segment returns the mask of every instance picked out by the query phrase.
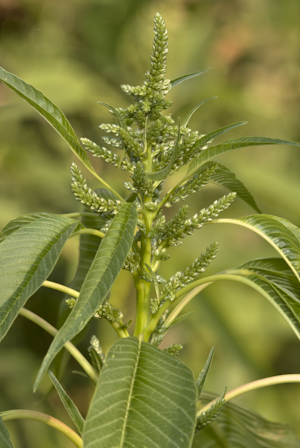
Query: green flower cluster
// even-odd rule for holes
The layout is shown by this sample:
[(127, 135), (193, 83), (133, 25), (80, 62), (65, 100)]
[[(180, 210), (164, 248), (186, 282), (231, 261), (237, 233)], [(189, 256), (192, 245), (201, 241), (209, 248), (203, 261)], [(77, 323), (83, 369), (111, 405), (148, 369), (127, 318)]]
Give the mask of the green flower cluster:
[(196, 432), (198, 432), (203, 429), (209, 424), (213, 422), (218, 416), (222, 410), (225, 403), (225, 398), (224, 400), (225, 391), (220, 398), (213, 404), (211, 405), (207, 411), (202, 412), (198, 418), (197, 419), (196, 428)]

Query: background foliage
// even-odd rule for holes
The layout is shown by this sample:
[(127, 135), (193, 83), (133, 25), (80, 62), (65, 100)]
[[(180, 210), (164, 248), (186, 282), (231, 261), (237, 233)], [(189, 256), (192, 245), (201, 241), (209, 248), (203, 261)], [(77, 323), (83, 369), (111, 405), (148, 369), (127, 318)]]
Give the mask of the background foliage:
[[(102, 101), (117, 107), (127, 106), (128, 99), (119, 88), (120, 83), (139, 84), (148, 68), (152, 41), (153, 16), (157, 10), (165, 19), (169, 35), (168, 77), (175, 78), (183, 74), (211, 67), (210, 72), (178, 87), (171, 92), (173, 118), (183, 118), (194, 105), (206, 98), (217, 95), (220, 99), (209, 102), (197, 111), (190, 122), (191, 128), (205, 133), (237, 121), (248, 120), (248, 125), (234, 131), (229, 137), (253, 135), (300, 141), (299, 119), (300, 105), (298, 4), (293, 0), (212, 0), (208, 2), (197, 0), (95, 0), (55, 2), (48, 0), (0, 0), (0, 43), (1, 65), (41, 90), (64, 111), (79, 137), (83, 136), (99, 143), (102, 135), (97, 125), (110, 119), (109, 111), (96, 103)], [(177, 342), (186, 345), (181, 357), (198, 374), (212, 345), (216, 345), (216, 354), (207, 384), (208, 389), (221, 393), (226, 384), (229, 389), (263, 376), (300, 371), (299, 343), (285, 323), (270, 305), (252, 291), (243, 286), (220, 283), (209, 288), (189, 306), (195, 313), (169, 336), (165, 343)], [(71, 194), (69, 167), (73, 159), (67, 147), (30, 107), (1, 84), (0, 89), (0, 130), (1, 140), (0, 163), (0, 224), (2, 228), (10, 219), (26, 213), (44, 211), (57, 213), (78, 210), (80, 206)], [(236, 173), (253, 193), (263, 213), (278, 214), (300, 226), (300, 215), (298, 206), (300, 155), (297, 149), (289, 147), (242, 149), (226, 156), (226, 165)], [(20, 317), (0, 349), (0, 409), (29, 407), (67, 419), (54, 392), (47, 401), (42, 393), (32, 394), (32, 385), (41, 359), (52, 339)], [(197, 233), (188, 239), (180, 250), (182, 257), (174, 257), (172, 266), (167, 266), (166, 277), (189, 263), (212, 241), (219, 240), (220, 250), (212, 269), (219, 270), (238, 265), (252, 257), (273, 256), (272, 250), (253, 233), (223, 225), (204, 228), (201, 233), (205, 241), (200, 241)], [(297, 405), (300, 395), (299, 387), (290, 385), (253, 393), (244, 399), (269, 419), (289, 421), (299, 428)], [(15, 448), (30, 448), (31, 431), (35, 438), (35, 446), (68, 447), (68, 442), (59, 433), (30, 422), (14, 422), (11, 426)], [(30, 299), (29, 306), (55, 325), (60, 295), (44, 289)], [(84, 377), (72, 375), (63, 383), (84, 414), (92, 391)], [(71, 281), (76, 265), (76, 248), (67, 243), (61, 260), (51, 278), (60, 282)], [(125, 273), (121, 273), (121, 282), (113, 290), (114, 304), (121, 307), (129, 320), (133, 310), (132, 288)], [(190, 201), (191, 209), (197, 211), (221, 195), (217, 187), (209, 187)], [(115, 337), (108, 325), (102, 322), (98, 336), (105, 350)], [(239, 217), (253, 212), (238, 199), (228, 212)], [(110, 172), (99, 160), (93, 159), (94, 165), (104, 178), (110, 179)], [(45, 395), (50, 390), (50, 382), (45, 381), (41, 390)], [(113, 180), (117, 188), (122, 188), (122, 177)]]

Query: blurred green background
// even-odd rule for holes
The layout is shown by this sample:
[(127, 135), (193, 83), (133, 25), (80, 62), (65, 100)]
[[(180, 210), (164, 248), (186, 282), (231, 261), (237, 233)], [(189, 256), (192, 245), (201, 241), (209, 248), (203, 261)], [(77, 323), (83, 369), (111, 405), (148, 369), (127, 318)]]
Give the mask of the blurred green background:
[[(79, 0), (55, 2), (51, 0), (0, 0), (0, 65), (38, 88), (64, 111), (79, 137), (87, 137), (100, 144), (102, 135), (97, 125), (111, 120), (109, 113), (96, 102), (101, 100), (117, 108), (128, 105), (129, 98), (120, 91), (119, 84), (141, 84), (148, 66), (152, 45), (153, 16), (157, 10), (165, 19), (169, 35), (168, 77), (172, 79), (184, 74), (211, 67), (209, 73), (178, 86), (170, 94), (173, 116), (183, 118), (194, 105), (206, 98), (217, 95), (219, 99), (210, 102), (197, 111), (190, 123), (191, 127), (205, 133), (238, 121), (248, 120), (248, 124), (231, 133), (228, 138), (256, 135), (300, 141), (300, 35), (299, 26), (300, 4), (294, 0), (165, 0)], [(187, 307), (194, 315), (168, 335), (166, 343), (184, 343), (181, 357), (198, 376), (212, 345), (217, 348), (207, 388), (220, 394), (225, 385), (230, 389), (263, 376), (300, 372), (300, 344), (286, 323), (265, 300), (253, 291), (236, 284), (220, 283), (208, 288)], [(0, 88), (0, 211), (0, 226), (22, 214), (40, 211), (63, 213), (81, 209), (71, 193), (69, 167), (74, 157), (67, 146), (33, 109), (1, 83)], [(263, 212), (281, 216), (300, 226), (299, 198), (300, 188), (300, 151), (289, 147), (244, 148), (219, 158), (242, 179), (255, 197)], [(49, 413), (70, 423), (54, 392), (48, 396), (49, 382), (45, 380), (38, 394), (32, 394), (32, 385), (40, 363), (51, 341), (50, 337), (20, 316), (0, 347), (0, 409), (29, 408)], [(184, 246), (172, 250), (173, 256), (161, 273), (167, 277), (189, 264), (213, 241), (220, 241), (220, 252), (209, 272), (236, 266), (252, 258), (276, 255), (258, 236), (244, 230), (224, 225), (207, 227), (185, 240)], [(252, 392), (242, 399), (269, 419), (290, 422), (299, 433), (299, 411), (300, 387), (289, 385)], [(15, 448), (68, 448), (72, 446), (64, 436), (37, 423), (16, 421), (9, 424)], [(44, 289), (29, 300), (28, 307), (55, 324), (61, 295)], [(71, 373), (62, 382), (84, 415), (93, 389), (85, 378)], [(122, 271), (119, 282), (113, 289), (111, 297), (114, 304), (121, 305), (126, 321), (133, 315), (134, 303), (131, 279)], [(72, 240), (65, 248), (62, 257), (51, 278), (56, 281), (69, 284), (75, 272), (78, 244)], [(192, 214), (224, 194), (224, 190), (209, 186), (189, 200)], [(102, 163), (93, 159), (95, 167), (122, 192), (123, 178)], [(104, 321), (96, 331), (105, 351), (115, 338), (113, 331)], [(238, 199), (225, 215), (240, 216), (254, 212)], [(93, 188), (99, 186), (84, 172)], [(71, 361), (68, 372), (78, 368)], [(87, 339), (80, 348), (86, 353)]]

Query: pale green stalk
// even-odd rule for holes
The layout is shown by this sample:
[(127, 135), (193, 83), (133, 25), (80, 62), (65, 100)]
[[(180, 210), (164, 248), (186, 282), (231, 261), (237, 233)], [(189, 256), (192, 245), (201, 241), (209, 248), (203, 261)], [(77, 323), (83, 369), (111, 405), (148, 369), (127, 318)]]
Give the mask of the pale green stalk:
[(59, 291), (76, 298), (78, 298), (80, 293), (77, 291), (64, 285), (63, 285), (50, 281), (47, 280), (43, 282), (42, 286)]
[(43, 413), (35, 411), (20, 409), (11, 410), (0, 413), (0, 417), (1, 417), (3, 421), (13, 420), (18, 419), (27, 419), (41, 422), (46, 424), (58, 430), (70, 439), (74, 444), (78, 448), (83, 448), (83, 444), (82, 439), (78, 434), (69, 427), (59, 420), (53, 417)]
[(85, 228), (77, 231), (72, 234), (72, 237), (75, 236), (82, 234), (87, 234), (97, 236), (100, 238), (104, 238), (105, 234), (102, 232), (98, 230), (90, 228)]
[[(97, 383), (98, 377), (95, 371), (91, 365), (75, 346), (70, 342), (68, 342), (63, 345), (76, 360), (95, 384)], [(42, 318), (31, 311), (21, 307), (19, 314), (25, 317), (33, 322), (38, 325), (50, 334), (55, 337), (58, 332), (54, 327)]]
[[(258, 380), (248, 383), (230, 391), (226, 394), (224, 398), (226, 403), (227, 402), (247, 392), (261, 388), (274, 385), (290, 383), (300, 383), (300, 374), (288, 374), (284, 375), (280, 375), (266, 378)], [(210, 407), (212, 405), (219, 399), (219, 397), (207, 404), (203, 407), (197, 412), (197, 417), (199, 417), (201, 413), (207, 411)]]

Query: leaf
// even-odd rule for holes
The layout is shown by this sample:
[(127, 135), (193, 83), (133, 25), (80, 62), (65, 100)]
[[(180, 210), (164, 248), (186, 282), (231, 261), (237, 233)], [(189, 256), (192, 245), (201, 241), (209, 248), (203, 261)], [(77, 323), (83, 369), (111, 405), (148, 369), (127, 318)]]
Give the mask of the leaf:
[(60, 383), (55, 376), (50, 370), (48, 373), (53, 384), (64, 406), (70, 417), (77, 429), (80, 435), (81, 435), (83, 430), (84, 420), (77, 407), (72, 400), (67, 394)]
[[(290, 426), (286, 424), (270, 422), (258, 414), (239, 404), (226, 403), (222, 411), (213, 424), (207, 426), (206, 428), (195, 435), (192, 448), (234, 448), (300, 448), (300, 441)], [(215, 399), (217, 395), (205, 392), (201, 396), (201, 402), (205, 404)]]
[(120, 127), (122, 127), (124, 129), (126, 129), (126, 126), (122, 117), (122, 116), (119, 111), (106, 103), (102, 102), (99, 101), (98, 104), (104, 105), (103, 106), (108, 108), (111, 113), (117, 118)]
[(41, 212), (43, 213), (35, 213), (24, 215), (21, 216), (11, 221), (4, 227), (0, 233), (0, 243), (8, 236), (12, 233), (17, 230), (21, 227), (28, 224), (29, 223), (41, 218), (49, 216), (55, 216), (48, 213)]
[(181, 83), (185, 81), (193, 78), (205, 73), (209, 71), (211, 69), (205, 69), (200, 71), (185, 75), (182, 76), (170, 81), (171, 86), (172, 88)]
[(198, 400), (200, 396), (204, 386), (209, 369), (213, 358), (215, 348), (213, 347), (210, 352), (204, 367), (199, 376), (196, 382), (196, 386), (198, 391)]
[(216, 99), (218, 97), (214, 96), (204, 100), (195, 106), (188, 114), (184, 120), (181, 126), (183, 127), (187, 127), (190, 119), (195, 112), (196, 112), (198, 108), (208, 101), (212, 99)]
[(146, 173), (147, 177), (152, 180), (156, 181), (160, 181), (166, 179), (166, 178), (171, 171), (173, 165), (176, 159), (178, 152), (180, 148), (179, 142), (180, 140), (180, 122), (178, 125), (178, 130), (176, 142), (173, 149), (172, 155), (166, 167), (159, 171), (150, 173)]
[(9, 433), (6, 427), (3, 422), (2, 418), (0, 416), (0, 444), (1, 448), (13, 448), (13, 446), (11, 442)]
[(42, 284), (47, 278), (52, 271), (66, 242), (78, 224), (75, 220), (68, 218), (53, 215), (36, 220), (20, 228), (8, 236), (0, 245), (0, 340), (3, 338), (17, 316), (21, 307), (23, 307), (27, 300)]
[[(235, 174), (228, 169), (228, 168), (221, 164), (217, 162), (217, 167), (210, 177), (210, 180), (218, 184), (227, 188), (231, 191), (236, 192), (238, 196), (259, 213), (261, 212), (256, 203), (252, 195), (245, 186), (240, 180), (236, 178)], [(204, 169), (207, 165), (211, 162), (209, 162), (203, 166)]]
[(290, 267), (300, 282), (300, 232), (298, 228), (287, 220), (270, 215), (261, 214), (259, 215), (250, 215), (237, 219), (216, 220), (213, 222), (236, 224), (247, 228), (258, 234), (266, 240), (275, 248)]
[(33, 107), (55, 130), (67, 143), (71, 149), (91, 173), (96, 174), (89, 159), (81, 145), (71, 125), (61, 110), (46, 97), (41, 92), (31, 85), (27, 83), (13, 74), (0, 67), (0, 80), (13, 90)]
[(300, 146), (300, 143), (289, 141), (264, 137), (244, 137), (242, 138), (233, 139), (225, 141), (221, 144), (209, 147), (201, 152), (200, 155), (193, 160), (190, 165), (187, 173), (190, 177), (203, 163), (215, 157), (228, 151), (244, 147), (256, 146), (261, 145), (285, 145)]
[(82, 286), (79, 296), (72, 311), (54, 339), (43, 361), (35, 382), (34, 391), (38, 387), (40, 380), (47, 370), (52, 361), (63, 346), (67, 342), (79, 333), (86, 325), (95, 313), (105, 299), (109, 291), (121, 269), (132, 244), (137, 218), (137, 213), (135, 204), (124, 203), (121, 207), (111, 224), (109, 229), (105, 235), (90, 268)]
[(192, 373), (182, 362), (151, 345), (132, 337), (118, 340), (108, 352), (105, 364), (100, 374), (94, 397), (87, 417), (83, 435), (84, 448), (97, 446), (130, 448), (134, 447), (153, 448), (187, 448), (191, 446), (195, 424), (197, 394)]

